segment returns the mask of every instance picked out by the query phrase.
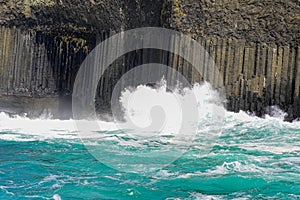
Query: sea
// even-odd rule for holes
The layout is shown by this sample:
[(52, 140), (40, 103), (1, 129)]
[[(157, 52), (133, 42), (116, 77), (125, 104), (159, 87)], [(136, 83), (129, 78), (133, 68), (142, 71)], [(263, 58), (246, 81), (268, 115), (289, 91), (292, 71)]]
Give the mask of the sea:
[[(236, 113), (227, 111), (222, 105), (225, 101), (221, 94), (212, 89), (208, 82), (180, 92), (168, 90), (164, 87), (152, 88), (142, 85), (136, 88), (124, 91), (120, 101), (123, 106), (125, 120), (119, 121), (112, 119), (101, 120), (83, 119), (79, 122), (73, 119), (65, 120), (54, 119), (48, 114), (35, 119), (30, 119), (25, 116), (10, 116), (4, 113), (0, 113), (0, 200), (16, 199), (53, 200), (108, 199), (162, 199), (171, 200), (190, 199), (209, 200), (234, 199), (238, 200), (255, 199), (300, 199), (300, 122), (296, 120), (292, 123), (283, 121), (285, 113), (274, 106), (273, 112), (260, 118), (251, 113), (242, 112)], [(187, 134), (180, 127), (186, 118), (177, 116), (184, 110), (191, 94), (196, 95), (197, 103), (195, 110), (198, 115), (196, 123), (191, 123), (192, 136)], [(166, 127), (158, 130), (143, 129), (156, 120), (151, 113), (152, 106), (161, 108), (165, 122), (158, 125)], [(85, 124), (91, 134), (86, 134), (79, 124)], [(129, 119), (137, 127), (124, 125)], [(176, 99), (180, 101), (172, 101), (172, 95)], [(95, 129), (95, 122), (99, 128)]]

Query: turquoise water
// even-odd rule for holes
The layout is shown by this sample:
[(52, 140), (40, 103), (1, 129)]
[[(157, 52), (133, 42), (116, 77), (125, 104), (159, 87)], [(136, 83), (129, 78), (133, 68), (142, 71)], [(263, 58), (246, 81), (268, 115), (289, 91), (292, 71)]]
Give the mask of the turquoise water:
[(121, 172), (106, 166), (93, 157), (82, 143), (76, 136), (76, 132), (71, 125), (71, 120), (67, 121), (43, 120), (11, 119), (3, 115), (0, 121), (0, 199), (130, 199), (300, 199), (300, 122), (288, 123), (276, 118), (269, 117), (265, 119), (261, 119), (249, 116), (244, 113), (232, 114), (226, 117), (222, 132), (209, 147), (208, 151), (204, 152), (199, 147), (204, 141), (198, 136), (192, 141), (188, 150), (174, 162), (164, 168), (138, 174)]

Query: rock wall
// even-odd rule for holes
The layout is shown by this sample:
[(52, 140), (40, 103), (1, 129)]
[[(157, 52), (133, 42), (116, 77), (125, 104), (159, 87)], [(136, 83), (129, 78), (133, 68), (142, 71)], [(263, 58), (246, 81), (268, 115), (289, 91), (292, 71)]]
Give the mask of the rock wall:
[(296, 118), (300, 116), (300, 99), (299, 95), (300, 85), (300, 63), (299, 59), (300, 37), (300, 5), (299, 1), (281, 0), (221, 0), (174, 0), (169, 2), (171, 9), (165, 14), (169, 17), (168, 27), (188, 34), (201, 43), (214, 58), (223, 76), (228, 102), (227, 109), (235, 111), (244, 110), (253, 112), (260, 116), (268, 112), (268, 106), (277, 105), (289, 114), (288, 119)]
[[(1, 0), (0, 5), (0, 111), (16, 114), (26, 113), (33, 118), (43, 115), (49, 111), (56, 117), (63, 118), (71, 117), (71, 97), (73, 84), (79, 67), (82, 62), (95, 45), (119, 31), (144, 26), (160, 26), (161, 6), (160, 0), (140, 1), (102, 1), (95, 0), (87, 1), (65, 0), (56, 1), (48, 0), (26, 0), (22, 1), (14, 0)], [(103, 109), (107, 109), (110, 95), (111, 82), (109, 77), (102, 82), (103, 100), (99, 99)], [(122, 67), (125, 65), (119, 62)]]
[(295, 47), (300, 45), (300, 32), (299, 28), (300, 22), (300, 2), (296, 0), (225, 0), (170, 0), (169, 2), (171, 8), (166, 15), (169, 17), (169, 27), (192, 35), (195, 39), (199, 37), (216, 36), (223, 38), (232, 38), (246, 40), (247, 42), (262, 43), (270, 44), (275, 43), (279, 45), (291, 45)]
[[(57, 117), (70, 117), (70, 97), (72, 87), (78, 68), (84, 59), (97, 43), (102, 41), (117, 32), (137, 27), (150, 26), (159, 26), (177, 30), (189, 35), (199, 42), (210, 54), (214, 59), (223, 77), (228, 101), (227, 108), (234, 111), (244, 110), (254, 112), (260, 116), (268, 112), (268, 106), (277, 105), (290, 114), (288, 119), (300, 118), (300, 6), (299, 1), (285, 0), (230, 0), (153, 0), (149, 1), (141, 0), (124, 1), (96, 0), (85, 1), (67, 0), (26, 0), (22, 1), (12, 0), (1, 0), (0, 6), (0, 110), (13, 113), (29, 113), (32, 117), (37, 117), (49, 110)], [(136, 66), (144, 63), (157, 62), (171, 66), (185, 75), (189, 81), (196, 82), (203, 81), (202, 77), (182, 58), (167, 52), (155, 50), (137, 50), (122, 57), (111, 66), (99, 83), (99, 95), (97, 99), (97, 107), (99, 111), (109, 110), (110, 95), (114, 86), (123, 73)], [(210, 83), (215, 84), (216, 78), (212, 76)]]
[[(87, 55), (90, 48), (86, 40), (79, 38), (64, 36), (57, 36), (41, 32), (31, 31), (24, 32), (19, 29), (13, 27), (9, 28), (2, 26), (0, 29), (0, 94), (0, 109), (12, 113), (27, 113), (34, 118), (49, 110), (53, 110), (55, 117), (63, 116), (62, 112), (71, 109), (71, 104), (65, 109), (61, 106), (72, 92), (72, 88), (75, 77), (80, 64)], [(14, 96), (13, 104), (9, 104), (11, 103)], [(44, 102), (45, 103), (37, 103), (35, 102)]]

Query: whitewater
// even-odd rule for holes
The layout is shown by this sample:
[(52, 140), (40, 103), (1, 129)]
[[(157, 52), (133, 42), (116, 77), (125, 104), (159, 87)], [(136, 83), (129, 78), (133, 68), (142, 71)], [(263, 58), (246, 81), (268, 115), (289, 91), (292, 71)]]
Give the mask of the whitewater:
[[(242, 111), (235, 113), (227, 111), (223, 106), (225, 99), (221, 94), (212, 89), (208, 83), (197, 84), (191, 89), (168, 91), (164, 85), (154, 88), (143, 85), (123, 91), (120, 101), (124, 112), (124, 121), (58, 120), (42, 116), (36, 120), (18, 116), (9, 117), (6, 113), (0, 113), (0, 199), (162, 199), (300, 199), (300, 122), (296, 120), (292, 123), (283, 121), (285, 113), (274, 106), (272, 114), (260, 118)], [(184, 109), (189, 109), (191, 96), (195, 94), (199, 118), (189, 124), (198, 128), (195, 134), (179, 132), (184, 119), (181, 115)], [(78, 127), (78, 123), (86, 125), (85, 134)], [(97, 123), (99, 129), (93, 131), (93, 124)], [(149, 100), (145, 104), (145, 98)]]

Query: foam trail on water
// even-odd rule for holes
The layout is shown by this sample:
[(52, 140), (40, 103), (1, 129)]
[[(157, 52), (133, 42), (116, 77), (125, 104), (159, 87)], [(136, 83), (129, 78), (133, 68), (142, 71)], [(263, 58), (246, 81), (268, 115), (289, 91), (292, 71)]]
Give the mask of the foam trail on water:
[[(4, 113), (0, 113), (0, 139), (5, 140), (30, 141), (50, 139), (58, 138), (63, 139), (80, 139), (77, 134), (78, 132), (75, 121), (71, 119), (69, 120), (47, 119), (30, 119), (26, 117), (22, 117), (18, 116), (12, 117)], [(97, 121), (100, 126), (105, 128), (105, 130), (110, 131), (116, 130), (117, 128), (115, 124), (111, 122)], [(86, 120), (81, 121), (86, 124), (86, 127), (88, 127), (94, 122)], [(89, 130), (92, 132), (98, 130)]]

